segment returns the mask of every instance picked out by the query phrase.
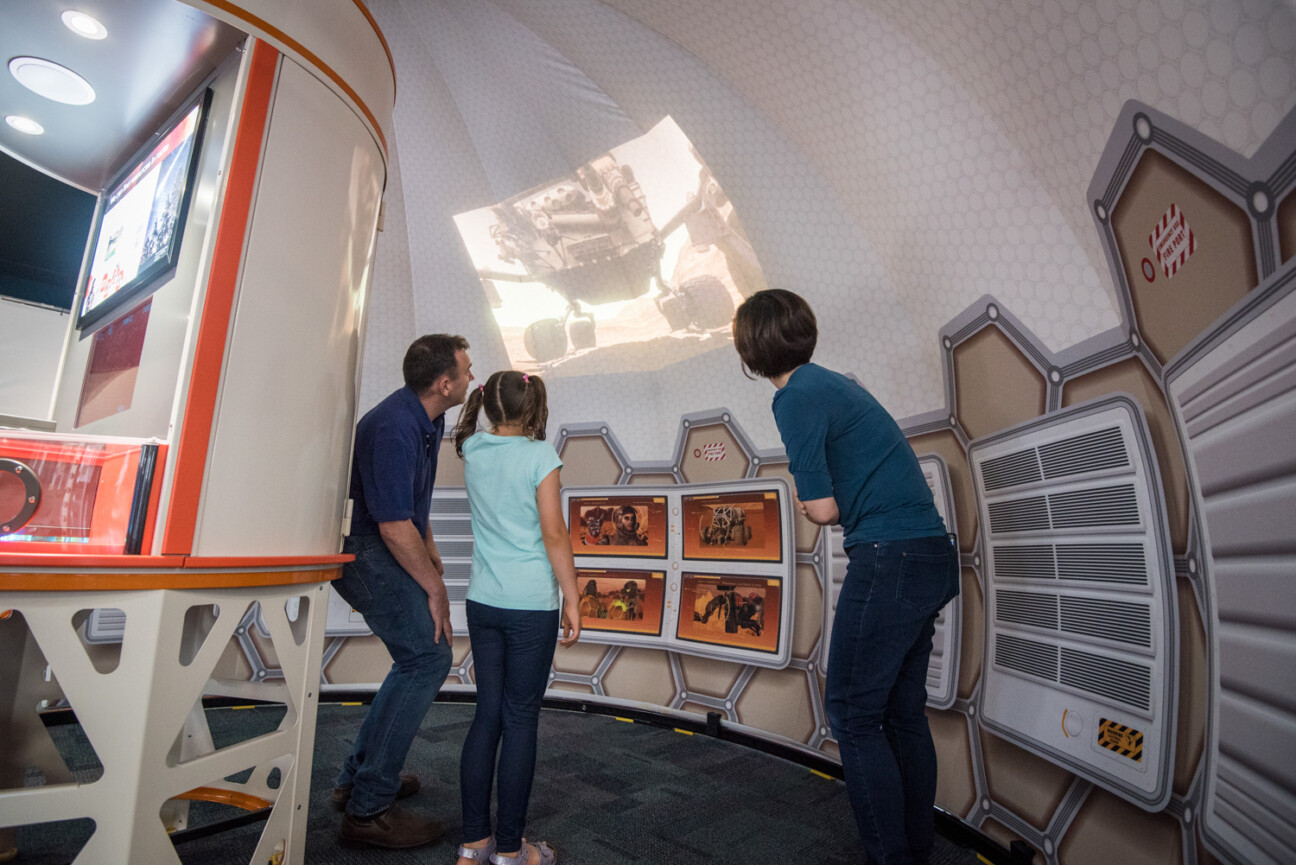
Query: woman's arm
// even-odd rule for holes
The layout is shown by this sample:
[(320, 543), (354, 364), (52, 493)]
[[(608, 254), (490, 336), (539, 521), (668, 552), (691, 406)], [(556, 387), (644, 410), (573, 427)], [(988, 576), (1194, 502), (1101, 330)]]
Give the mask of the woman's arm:
[(836, 525), (840, 516), (838, 506), (834, 497), (829, 497), (807, 501), (797, 500), (798, 511), (810, 521), (819, 525)]
[(562, 645), (569, 646), (575, 643), (579, 637), (581, 626), (574, 560), (571, 550), (567, 529), (563, 520), (560, 495), (560, 468), (554, 468), (538, 485), (536, 494), (541, 533), (547, 556), (563, 596), (563, 632)]

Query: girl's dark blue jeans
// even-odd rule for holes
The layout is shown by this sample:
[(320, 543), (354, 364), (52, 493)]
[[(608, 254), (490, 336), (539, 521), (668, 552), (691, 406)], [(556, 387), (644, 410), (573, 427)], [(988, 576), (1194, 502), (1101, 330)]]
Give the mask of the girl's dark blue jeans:
[(927, 669), (937, 613), (959, 592), (959, 563), (954, 535), (858, 544), (848, 548), (849, 566), (837, 605), (831, 638), (826, 697), (828, 719), (839, 745), (846, 785), (865, 851), (873, 865), (924, 865), (934, 845), (934, 804), (937, 772), (936, 755), (925, 713)]
[(497, 816), (495, 836), (498, 850), (510, 852), (520, 849), (535, 766), (538, 718), (557, 642), (560, 611), (507, 610), (467, 600), (466, 607), (477, 693), (476, 713), (463, 745), (460, 770), (464, 841), (475, 841), (491, 835), (490, 807), (492, 780), (496, 780)]

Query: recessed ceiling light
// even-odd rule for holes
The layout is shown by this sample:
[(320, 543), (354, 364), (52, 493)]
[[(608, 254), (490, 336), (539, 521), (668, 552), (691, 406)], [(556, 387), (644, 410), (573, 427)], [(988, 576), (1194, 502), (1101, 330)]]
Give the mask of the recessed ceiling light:
[(85, 13), (75, 10), (66, 10), (61, 14), (61, 19), (66, 26), (76, 34), (92, 40), (101, 40), (107, 36), (107, 31), (103, 24), (93, 17)]
[(95, 91), (88, 82), (70, 69), (40, 58), (21, 56), (12, 59), (9, 63), (10, 72), (20, 83), (37, 94), (58, 102), (73, 105), (84, 105), (95, 101)]
[(17, 131), (27, 134), (34, 135), (38, 135), (43, 134), (44, 130), (43, 126), (37, 122), (29, 118), (17, 115), (9, 115), (5, 117), (6, 123)]

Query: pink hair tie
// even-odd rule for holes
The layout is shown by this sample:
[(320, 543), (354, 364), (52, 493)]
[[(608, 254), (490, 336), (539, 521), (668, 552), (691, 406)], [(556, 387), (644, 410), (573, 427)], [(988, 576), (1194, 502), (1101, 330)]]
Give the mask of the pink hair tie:
[(529, 375), (524, 373), (523, 378), (524, 384), (529, 383), (530, 379)]
[(479, 384), (478, 390), (483, 392), (484, 394), (484, 382), (483, 384)]

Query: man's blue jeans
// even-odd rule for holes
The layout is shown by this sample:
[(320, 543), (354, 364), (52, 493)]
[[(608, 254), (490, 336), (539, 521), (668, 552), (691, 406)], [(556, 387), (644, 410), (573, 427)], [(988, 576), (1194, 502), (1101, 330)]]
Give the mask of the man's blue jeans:
[(934, 804), (937, 772), (936, 755), (925, 713), (927, 671), (936, 614), (959, 590), (959, 567), (954, 535), (860, 544), (848, 548), (849, 566), (837, 605), (831, 638), (826, 697), (828, 719), (839, 745), (846, 785), (865, 851), (873, 865), (924, 865), (934, 845)]
[(538, 719), (557, 642), (559, 611), (506, 610), (468, 600), (466, 606), (477, 695), (476, 713), (463, 745), (460, 773), (464, 839), (472, 842), (491, 835), (490, 802), (493, 777), (498, 774), (496, 848), (507, 853), (520, 849), (535, 766)]
[(343, 551), (355, 555), (355, 561), (344, 565), (342, 576), (331, 584), (336, 592), (364, 617), (369, 628), (380, 638), (394, 661), (373, 701), (334, 785), (341, 787), (355, 785), (346, 810), (355, 817), (369, 817), (383, 812), (394, 802), (408, 750), (426, 714), (449, 673), (453, 653), (446, 637), (437, 643), (426, 591), (401, 567), (380, 536), (347, 537)]

